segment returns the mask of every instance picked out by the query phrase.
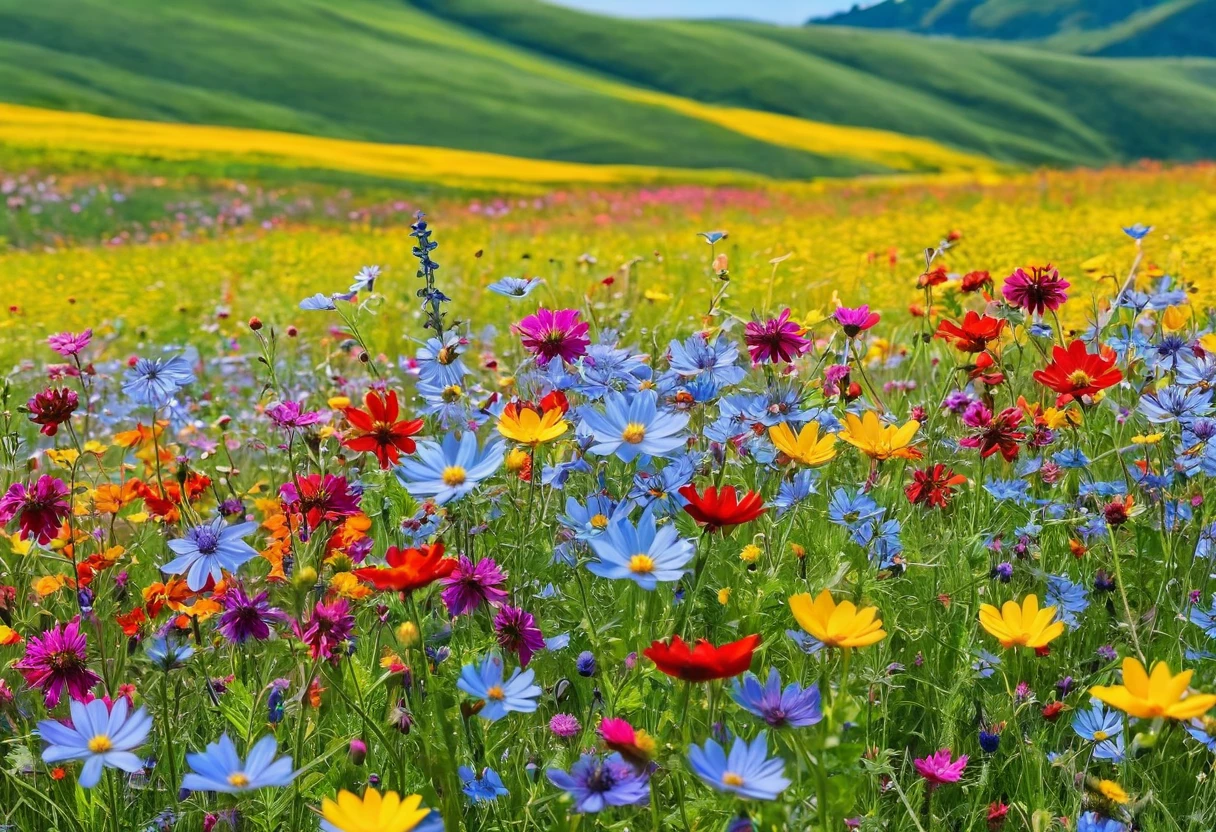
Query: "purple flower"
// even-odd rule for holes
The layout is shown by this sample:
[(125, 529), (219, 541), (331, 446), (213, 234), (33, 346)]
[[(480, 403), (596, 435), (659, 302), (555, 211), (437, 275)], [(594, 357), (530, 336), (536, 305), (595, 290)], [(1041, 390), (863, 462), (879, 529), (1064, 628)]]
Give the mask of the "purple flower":
[(955, 761), (951, 760), (951, 751), (947, 749), (942, 749), (935, 753), (923, 758), (915, 759), (914, 764), (917, 770), (927, 782), (930, 790), (944, 784), (959, 782), (968, 761), (967, 755), (961, 755)]
[(241, 585), (235, 584), (224, 593), (223, 602), (225, 609), (220, 617), (218, 629), (230, 642), (243, 643), (251, 639), (261, 641), (268, 638), (273, 624), (286, 620), (286, 615), (281, 611), (268, 605), (268, 592), (263, 592), (250, 599)]
[(607, 756), (587, 754), (582, 756), (567, 773), (558, 769), (549, 769), (546, 774), (551, 783), (569, 793), (574, 800), (574, 811), (578, 813), (595, 813), (612, 806), (638, 805), (646, 803), (650, 798), (648, 775), (644, 773), (640, 774), (617, 753)]
[(498, 642), (504, 649), (518, 653), (521, 665), (526, 667), (534, 653), (544, 648), (544, 639), (536, 623), (533, 615), (519, 608), (504, 606), (500, 610), (494, 620), (494, 627)]
[(440, 582), (443, 587), (441, 597), (451, 615), (455, 616), (472, 613), (485, 603), (498, 608), (507, 600), (507, 593), (500, 588), (506, 581), (506, 576), (492, 558), (484, 558), (474, 564), (467, 556), (461, 555), (456, 568)]
[(91, 328), (77, 334), (66, 331), (49, 336), (47, 341), (52, 350), (65, 357), (71, 357), (79, 355), (90, 343), (93, 333)]
[(819, 688), (815, 684), (804, 689), (794, 681), (783, 689), (777, 668), (772, 668), (766, 683), (762, 685), (757, 677), (750, 673), (733, 683), (732, 698), (745, 710), (763, 719), (773, 728), (790, 727), (798, 728), (817, 724), (823, 718)]
[(33, 538), (39, 543), (45, 545), (55, 537), (61, 525), (68, 515), (70, 507), (66, 499), (68, 492), (67, 485), (57, 478), (43, 474), (30, 488), (19, 482), (11, 485), (0, 501), (0, 523), (6, 524), (17, 516), (21, 539), (26, 540)]
[(305, 623), (297, 621), (293, 622), (293, 631), (300, 640), (308, 645), (312, 659), (325, 659), (335, 663), (340, 656), (338, 649), (344, 646), (350, 640), (355, 624), (355, 618), (350, 612), (350, 606), (346, 599), (340, 598), (331, 604), (317, 603), (314, 608), (312, 617)]
[(553, 716), (549, 722), (549, 726), (552, 733), (560, 738), (567, 739), (576, 736), (581, 730), (581, 726), (578, 719), (573, 715), (562, 713), (558, 713)]
[(864, 305), (854, 308), (841, 306), (836, 309), (833, 316), (847, 336), (854, 337), (862, 332), (871, 328), (879, 322), (881, 316), (871, 311), (868, 305)]
[(536, 357), (538, 364), (547, 365), (554, 357), (566, 362), (571, 362), (586, 354), (590, 341), (588, 336), (589, 324), (579, 321), (580, 311), (575, 309), (551, 310), (543, 308), (512, 326), (512, 330), (521, 337), (523, 346)]
[(1020, 268), (1006, 278), (1002, 288), (1002, 292), (1007, 302), (1013, 306), (1021, 308), (1029, 313), (1041, 315), (1047, 310), (1054, 311), (1067, 300), (1067, 290), (1071, 284), (1059, 278), (1059, 271), (1049, 265), (1044, 267), (1031, 267), (1031, 274)]
[(65, 626), (55, 625), (40, 636), (33, 636), (29, 640), (24, 658), (13, 665), (25, 678), (28, 685), (43, 691), (46, 708), (54, 708), (59, 702), (65, 686), (71, 698), (78, 701), (84, 701), (93, 687), (102, 679), (87, 667), (87, 642), (85, 634), (79, 630), (79, 621), (74, 619)]
[(802, 336), (802, 328), (796, 323), (790, 320), (790, 310), (786, 307), (777, 318), (763, 322), (751, 321), (745, 326), (745, 339), (753, 364), (785, 362), (789, 363), (810, 349), (812, 342)]
[(279, 429), (288, 430), (305, 428), (317, 424), (322, 421), (321, 413), (317, 412), (305, 411), (301, 402), (293, 401), (281, 401), (266, 409), (265, 413), (275, 424)]

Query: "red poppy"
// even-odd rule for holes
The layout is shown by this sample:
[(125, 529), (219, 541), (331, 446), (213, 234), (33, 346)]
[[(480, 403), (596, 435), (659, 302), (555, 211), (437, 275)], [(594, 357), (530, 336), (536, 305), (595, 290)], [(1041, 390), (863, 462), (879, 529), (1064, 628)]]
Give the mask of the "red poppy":
[(386, 392), (384, 398), (370, 390), (364, 397), (365, 411), (350, 406), (344, 409), (347, 419), (357, 432), (343, 440), (343, 446), (359, 452), (374, 452), (383, 470), (398, 462), (401, 454), (413, 454), (417, 447), (412, 437), (423, 428), (423, 420), (399, 420), (399, 407), (396, 392), (391, 390)]
[(919, 288), (927, 288), (943, 284), (948, 281), (948, 274), (947, 269), (943, 266), (937, 266), (923, 273), (918, 277), (917, 284)]
[(968, 311), (960, 325), (948, 320), (941, 320), (935, 336), (949, 341), (960, 351), (968, 353), (981, 353), (988, 349), (989, 343), (999, 338), (1005, 324), (1004, 320), (985, 315), (981, 316), (974, 311)]
[(435, 581), (450, 575), (457, 565), (456, 559), (444, 558), (444, 545), (439, 541), (432, 545), (425, 545), (420, 549), (410, 548), (402, 550), (396, 547), (390, 547), (385, 554), (389, 567), (372, 567), (353, 570), (357, 577), (372, 584), (381, 591), (392, 590), (405, 593), (424, 587)]
[(993, 279), (988, 271), (972, 271), (963, 276), (960, 285), (960, 291), (967, 293), (975, 292), (985, 287), (993, 285)]
[(951, 501), (954, 487), (967, 481), (963, 475), (955, 474), (952, 469), (940, 463), (913, 472), (913, 482), (906, 486), (905, 493), (911, 504), (939, 508), (944, 508)]
[(1047, 367), (1033, 373), (1034, 379), (1060, 395), (1056, 403), (1061, 405), (1080, 397), (1092, 396), (1120, 382), (1123, 378), (1122, 372), (1115, 367), (1116, 357), (1114, 351), (1101, 345), (1098, 353), (1089, 353), (1083, 340), (1075, 340), (1066, 348), (1058, 346), (1053, 348), (1052, 360)]
[(677, 635), (672, 637), (669, 643), (655, 641), (643, 652), (664, 674), (690, 682), (700, 682), (733, 677), (745, 672), (750, 666), (755, 648), (759, 645), (761, 637), (758, 633), (716, 648), (705, 639), (698, 639), (695, 647), (691, 647)]
[(702, 495), (698, 493), (694, 485), (690, 483), (679, 489), (679, 493), (689, 501), (683, 508), (699, 524), (705, 526), (706, 530), (711, 532), (749, 522), (761, 516), (766, 510), (761, 495), (756, 492), (748, 491), (740, 501), (735, 486), (707, 487)]

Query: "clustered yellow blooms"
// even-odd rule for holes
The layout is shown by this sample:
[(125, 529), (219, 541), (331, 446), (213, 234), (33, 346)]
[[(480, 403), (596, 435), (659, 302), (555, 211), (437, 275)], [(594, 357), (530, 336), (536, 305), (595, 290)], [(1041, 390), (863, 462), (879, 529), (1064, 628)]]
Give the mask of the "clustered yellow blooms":
[(917, 453), (911, 446), (912, 441), (920, 426), (919, 422), (912, 420), (901, 426), (885, 425), (881, 423), (877, 414), (868, 410), (861, 419), (849, 412), (845, 417), (846, 422), (844, 431), (839, 435), (842, 440), (856, 447), (872, 459), (880, 461), (895, 457), (907, 459), (916, 458)]
[(1018, 647), (1042, 648), (1064, 632), (1064, 622), (1055, 620), (1056, 607), (1039, 608), (1037, 595), (1030, 594), (1025, 597), (1020, 605), (1013, 601), (1006, 601), (1000, 610), (989, 604), (980, 605), (979, 617), (980, 625), (1006, 649)]
[(886, 632), (882, 629), (883, 623), (877, 616), (878, 610), (874, 607), (857, 608), (853, 603), (846, 600), (837, 605), (828, 589), (824, 589), (813, 601), (808, 593), (801, 593), (790, 597), (789, 604), (795, 618), (804, 630), (829, 647), (849, 648), (870, 646), (885, 638)]
[(1187, 669), (1174, 676), (1165, 662), (1154, 663), (1150, 676), (1137, 658), (1127, 657), (1122, 663), (1123, 685), (1095, 686), (1090, 689), (1091, 696), (1136, 718), (1165, 718), (1183, 720), (1201, 716), (1216, 705), (1216, 694), (1186, 694), (1193, 672)]
[(346, 790), (338, 792), (336, 802), (327, 798), (323, 801), (321, 810), (324, 820), (338, 832), (407, 832), (414, 829), (431, 811), (421, 807), (422, 797), (416, 794), (402, 800), (396, 792), (390, 791), (383, 795), (369, 787), (361, 798)]
[(563, 435), (569, 429), (569, 424), (563, 417), (563, 413), (560, 408), (554, 408), (544, 411), (543, 416), (531, 407), (508, 405), (501, 414), (497, 427), (501, 435), (514, 441), (533, 446), (551, 441)]
[(805, 466), (816, 467), (831, 461), (836, 455), (835, 445), (837, 438), (834, 434), (828, 433), (821, 435), (818, 422), (808, 422), (796, 435), (787, 423), (780, 423), (770, 428), (769, 432), (770, 438), (776, 448), (791, 459)]

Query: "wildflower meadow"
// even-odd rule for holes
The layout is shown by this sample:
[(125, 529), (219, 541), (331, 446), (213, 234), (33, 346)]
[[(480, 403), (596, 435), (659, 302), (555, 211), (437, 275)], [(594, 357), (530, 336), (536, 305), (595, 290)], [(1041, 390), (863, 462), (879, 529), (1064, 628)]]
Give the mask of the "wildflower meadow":
[(1076, 830), (1080, 832), (1216, 828), (1211, 772), (1216, 746), (1216, 516), (1216, 403), (1212, 167), (1141, 168), (800, 186), (537, 186), (502, 193), (289, 183), (166, 170), (0, 174), (5, 198), (0, 400), (0, 829), (28, 832), (394, 832), (450, 830)]

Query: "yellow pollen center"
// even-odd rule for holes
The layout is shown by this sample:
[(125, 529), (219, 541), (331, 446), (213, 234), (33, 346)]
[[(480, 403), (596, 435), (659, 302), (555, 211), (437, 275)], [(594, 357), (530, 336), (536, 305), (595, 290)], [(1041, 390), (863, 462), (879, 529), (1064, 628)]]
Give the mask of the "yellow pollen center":
[(1106, 731), (1098, 730), (1093, 733), (1093, 737), (1094, 741), (1099, 742), (1106, 740), (1109, 736)]
[(466, 470), (460, 466), (447, 466), (442, 473), (442, 480), (444, 484), (450, 487), (455, 487), (465, 483), (467, 476)]
[(745, 783), (743, 777), (734, 772), (726, 771), (722, 777), (722, 783), (729, 786), (738, 787), (742, 786)]
[(631, 444), (637, 444), (643, 441), (646, 431), (645, 426), (639, 423), (631, 423), (626, 425), (622, 433), (622, 440)]
[(504, 692), (501, 686), (496, 685), (489, 688), (486, 695), (488, 699), (498, 701), (504, 700), (505, 696)]
[(238, 788), (246, 788), (249, 784), (249, 779), (243, 772), (236, 772), (228, 776), (228, 781), (231, 786)]
[(458, 385), (450, 385), (443, 390), (442, 397), (444, 401), (450, 403), (460, 400), (463, 394), (462, 388)]
[(654, 561), (651, 557), (645, 554), (635, 554), (630, 560), (630, 570), (634, 573), (649, 573), (653, 571), (655, 566)]
[(448, 347), (443, 347), (437, 352), (436, 359), (440, 364), (445, 365), (451, 364), (457, 356), (454, 350)]
[(106, 735), (97, 735), (88, 741), (88, 747), (91, 752), (98, 754), (105, 753), (109, 751), (113, 748), (113, 744), (110, 738)]
[(590, 518), (590, 524), (593, 528), (600, 529), (606, 528), (608, 524), (608, 517), (602, 514), (597, 514)]
[(1076, 387), (1084, 387), (1089, 386), (1092, 380), (1084, 371), (1079, 370), (1072, 373), (1069, 377), (1069, 382)]

